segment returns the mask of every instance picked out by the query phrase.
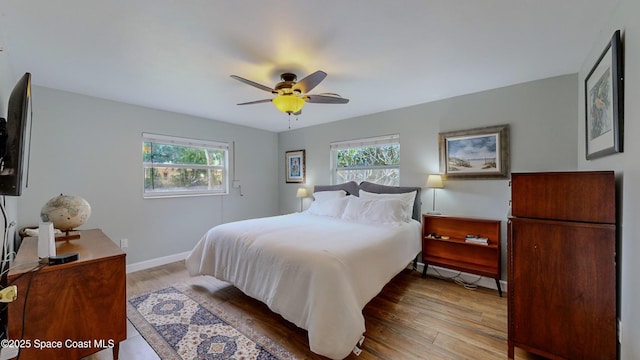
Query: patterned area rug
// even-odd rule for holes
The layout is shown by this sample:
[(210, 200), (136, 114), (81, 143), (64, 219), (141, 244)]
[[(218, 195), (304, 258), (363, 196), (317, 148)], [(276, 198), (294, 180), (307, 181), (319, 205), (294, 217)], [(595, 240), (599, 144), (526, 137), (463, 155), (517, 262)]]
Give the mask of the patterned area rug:
[(236, 321), (233, 327), (234, 319), (223, 320), (221, 317), (224, 312), (220, 309), (205, 303), (201, 304), (175, 287), (169, 287), (154, 292), (129, 299), (127, 315), (129, 319), (156, 352), (161, 359), (191, 360), (196, 359), (233, 359), (286, 360), (295, 358), (269, 339), (256, 333), (250, 329), (239, 330)]

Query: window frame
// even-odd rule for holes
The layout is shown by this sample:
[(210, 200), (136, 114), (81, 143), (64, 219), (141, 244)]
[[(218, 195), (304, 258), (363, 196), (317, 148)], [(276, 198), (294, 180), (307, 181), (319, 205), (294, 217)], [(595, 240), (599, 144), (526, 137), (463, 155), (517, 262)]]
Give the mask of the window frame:
[[(229, 143), (225, 142), (214, 141), (148, 133), (142, 132), (142, 157), (141, 161), (142, 165), (142, 193), (144, 199), (203, 196), (221, 195), (225, 195), (229, 194)], [(223, 151), (224, 155), (222, 160), (223, 164), (219, 165), (179, 164), (170, 164), (171, 168), (183, 169), (210, 170), (222, 170), (222, 180), (221, 189), (204, 190), (200, 189), (194, 190), (175, 190), (152, 192), (147, 191), (145, 184), (145, 173), (147, 169), (154, 168), (164, 168), (168, 164), (163, 164), (144, 161), (144, 147), (146, 142), (156, 143), (166, 145), (176, 145), (201, 149), (209, 149), (219, 151)]]
[(379, 165), (363, 166), (339, 167), (337, 158), (338, 150), (359, 148), (368, 147), (376, 147), (386, 145), (392, 145), (396, 144), (400, 147), (400, 134), (393, 134), (388, 135), (340, 141), (330, 143), (331, 183), (332, 185), (338, 184), (338, 171), (343, 170), (368, 170), (391, 169), (397, 169), (398, 173), (398, 183), (392, 186), (399, 186), (400, 182), (400, 160), (398, 164), (390, 165)]

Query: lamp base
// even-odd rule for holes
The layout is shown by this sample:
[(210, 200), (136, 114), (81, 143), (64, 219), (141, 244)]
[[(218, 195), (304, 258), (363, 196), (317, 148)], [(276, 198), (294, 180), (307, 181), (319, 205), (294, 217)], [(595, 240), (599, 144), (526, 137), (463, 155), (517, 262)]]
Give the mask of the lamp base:
[(438, 211), (428, 211), (427, 214), (436, 215), (441, 215), (442, 213)]

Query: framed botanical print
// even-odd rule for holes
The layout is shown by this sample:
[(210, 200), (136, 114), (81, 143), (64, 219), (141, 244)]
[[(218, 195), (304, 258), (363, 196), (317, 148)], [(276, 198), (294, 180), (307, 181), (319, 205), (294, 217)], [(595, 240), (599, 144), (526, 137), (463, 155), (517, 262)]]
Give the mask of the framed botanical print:
[(449, 179), (503, 179), (509, 177), (509, 124), (472, 129), (439, 133), (440, 171)]
[(598, 60), (588, 75), (585, 80), (585, 111), (586, 159), (588, 160), (623, 151), (623, 121), (624, 113), (623, 98), (623, 59), (620, 33), (618, 29), (614, 34)]
[(288, 151), (285, 153), (286, 173), (286, 183), (305, 183), (306, 172), (305, 163), (305, 150), (296, 150), (294, 151)]

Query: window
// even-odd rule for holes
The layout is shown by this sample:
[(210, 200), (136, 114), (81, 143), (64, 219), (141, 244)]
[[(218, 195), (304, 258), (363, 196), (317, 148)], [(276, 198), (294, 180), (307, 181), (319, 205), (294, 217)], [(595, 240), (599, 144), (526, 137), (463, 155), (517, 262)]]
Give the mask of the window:
[(144, 184), (143, 197), (148, 198), (158, 197), (228, 194), (228, 158), (229, 144), (225, 143), (143, 133), (143, 145), (142, 149), (144, 177)]
[(400, 149), (399, 134), (386, 136), (330, 143), (332, 161), (333, 183), (337, 184), (354, 180), (359, 183), (365, 181), (384, 185), (399, 186), (400, 156)]

